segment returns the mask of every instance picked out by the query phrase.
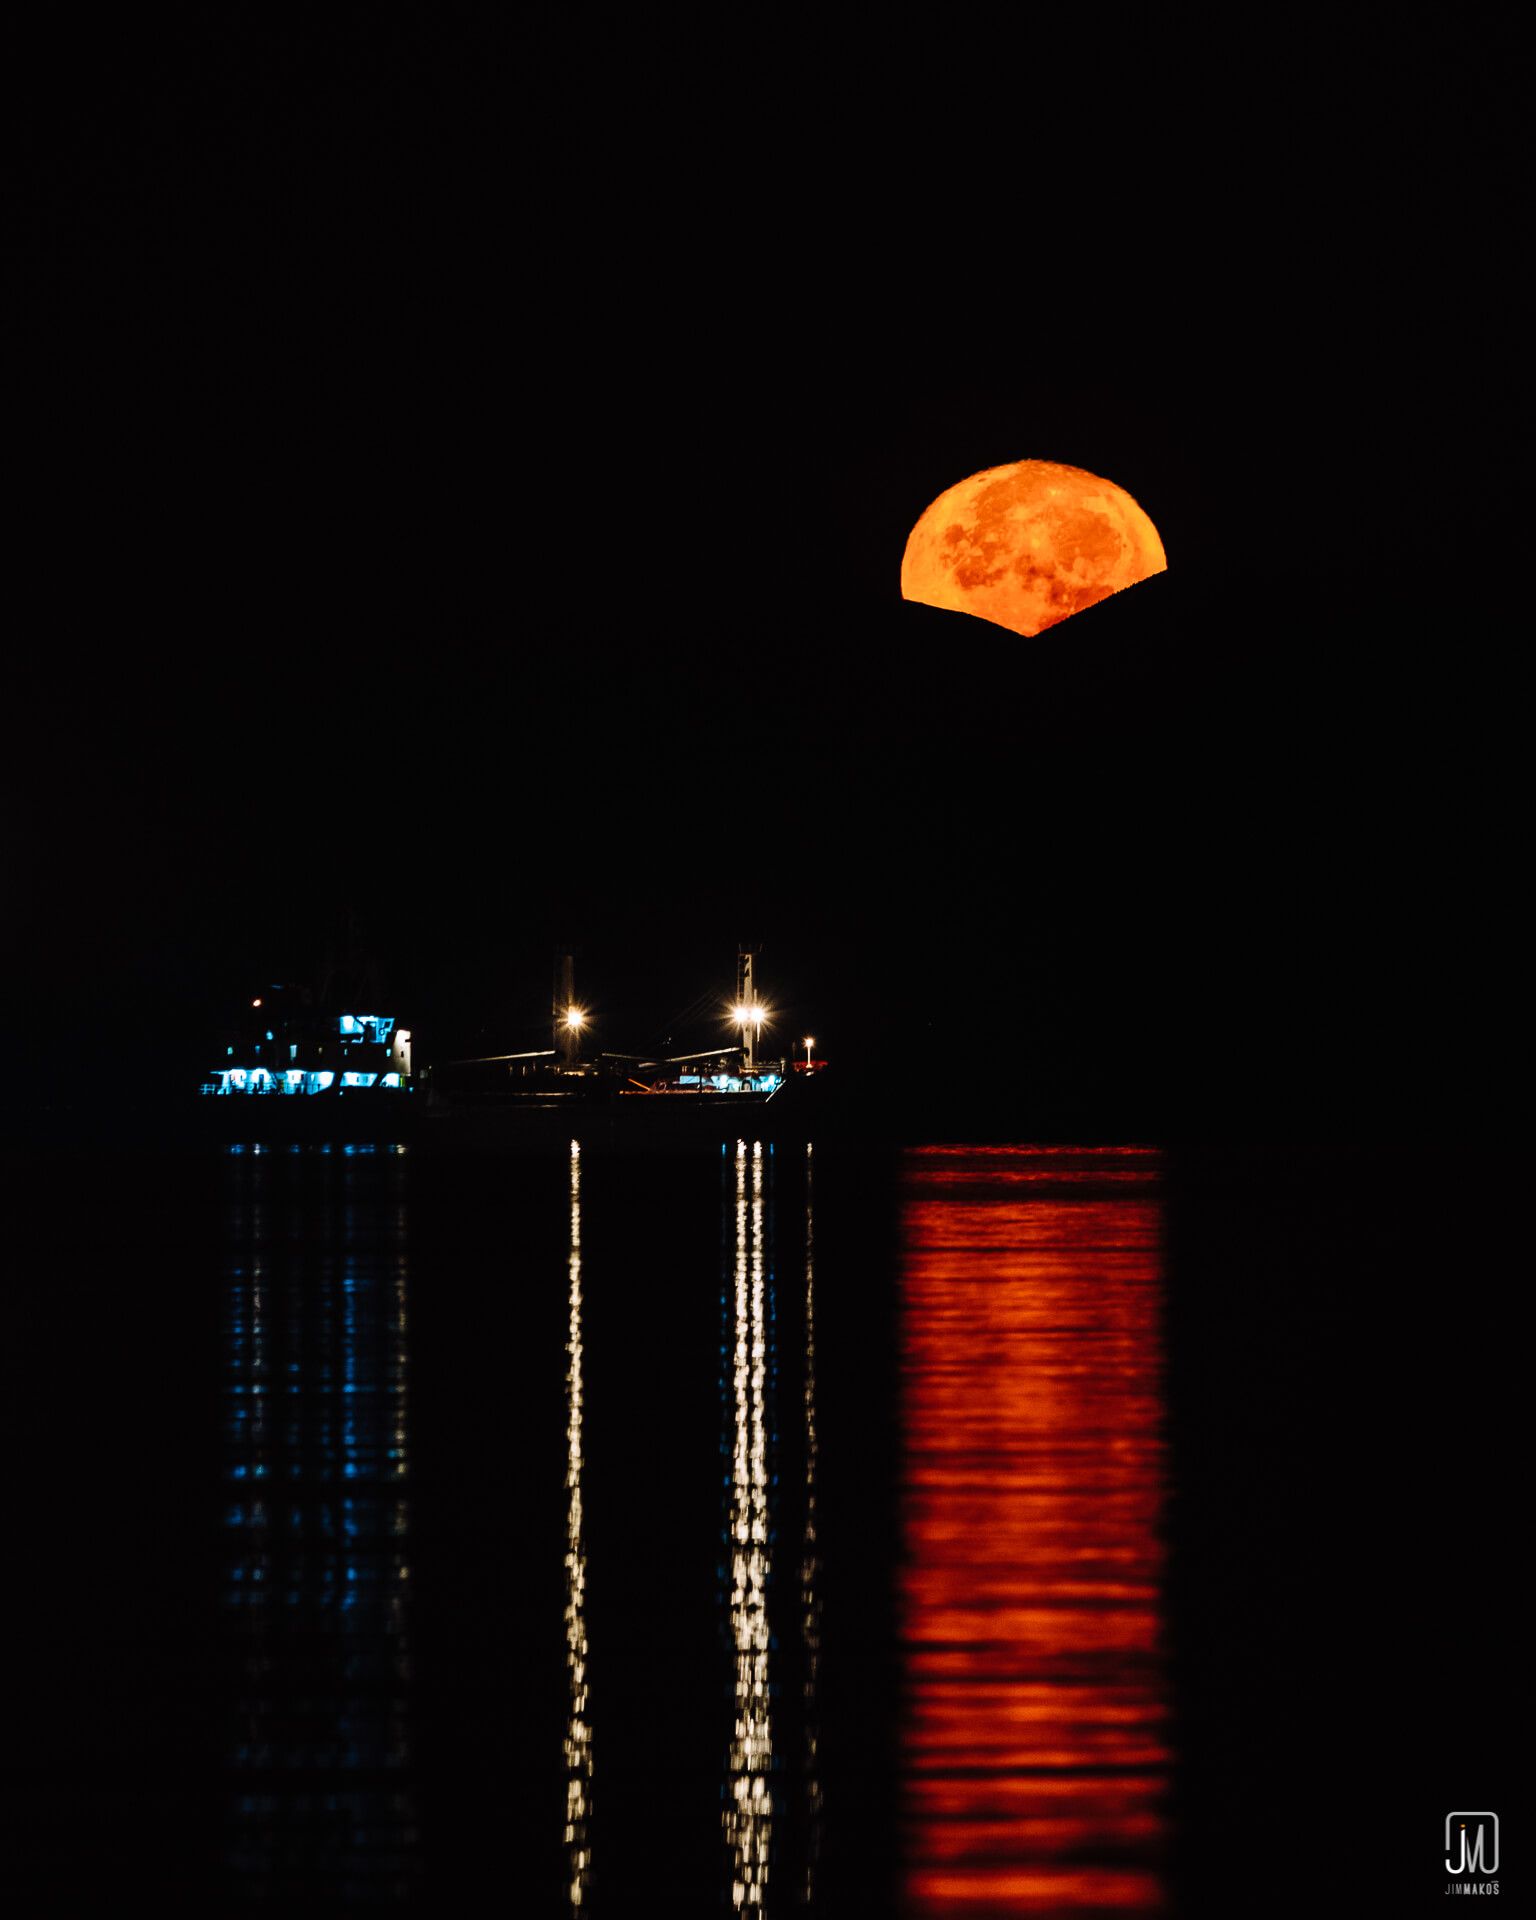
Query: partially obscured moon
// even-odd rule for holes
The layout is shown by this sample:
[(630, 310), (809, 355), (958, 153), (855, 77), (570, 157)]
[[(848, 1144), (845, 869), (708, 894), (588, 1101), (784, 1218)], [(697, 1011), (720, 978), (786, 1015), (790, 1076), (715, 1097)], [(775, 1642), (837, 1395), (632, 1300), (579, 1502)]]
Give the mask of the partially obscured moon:
[(1025, 635), (1033, 635), (1166, 568), (1166, 556), (1155, 525), (1133, 497), (1114, 483), (1072, 466), (1041, 460), (1025, 460), (981, 471), (949, 488), (929, 505), (909, 534), (902, 562), (901, 591), (905, 599), (970, 613)]

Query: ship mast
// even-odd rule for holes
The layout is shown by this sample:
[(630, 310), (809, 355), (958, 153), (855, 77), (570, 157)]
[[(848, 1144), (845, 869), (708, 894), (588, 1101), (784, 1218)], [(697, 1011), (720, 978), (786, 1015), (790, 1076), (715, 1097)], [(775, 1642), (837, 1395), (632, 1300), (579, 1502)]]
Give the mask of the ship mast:
[(739, 946), (738, 951), (735, 1008), (735, 1018), (742, 1031), (743, 1070), (751, 1073), (755, 1068), (755, 1043), (761, 1032), (762, 1010), (755, 990), (753, 964), (758, 948)]
[(555, 1044), (566, 1067), (576, 1063), (585, 1014), (575, 1001), (573, 955), (568, 951), (557, 950), (555, 956), (552, 1001), (552, 1025)]

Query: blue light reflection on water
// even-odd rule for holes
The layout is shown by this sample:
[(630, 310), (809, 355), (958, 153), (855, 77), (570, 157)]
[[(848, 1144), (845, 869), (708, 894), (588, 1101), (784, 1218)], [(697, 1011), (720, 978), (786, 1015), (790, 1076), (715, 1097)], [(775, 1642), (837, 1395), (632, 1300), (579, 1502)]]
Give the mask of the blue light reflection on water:
[(256, 1150), (226, 1159), (228, 1239), (224, 1328), (225, 1604), (237, 1687), (225, 1756), (230, 1780), (227, 1864), (238, 1895), (332, 1897), (340, 1904), (404, 1892), (414, 1879), (418, 1841), (406, 1703), (410, 1680), (407, 1335), (409, 1256), (401, 1159), (386, 1150), (275, 1156)]

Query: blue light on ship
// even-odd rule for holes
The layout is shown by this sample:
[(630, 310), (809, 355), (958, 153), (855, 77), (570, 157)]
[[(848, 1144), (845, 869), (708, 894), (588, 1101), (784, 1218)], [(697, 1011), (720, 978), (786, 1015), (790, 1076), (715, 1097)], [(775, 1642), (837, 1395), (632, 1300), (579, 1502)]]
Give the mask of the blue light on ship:
[[(243, 1045), (256, 1064), (234, 1065), (238, 1043), (225, 1045), (225, 1066), (212, 1071), (201, 1083), (201, 1092), (218, 1095), (274, 1094), (308, 1096), (336, 1091), (362, 1091), (378, 1087), (401, 1091), (410, 1087), (410, 1036), (392, 1016), (352, 1013), (325, 1016), (297, 1010), (280, 1024), (251, 1030)], [(289, 1065), (285, 1068), (269, 1067), (261, 1062), (264, 1053), (286, 1045)]]

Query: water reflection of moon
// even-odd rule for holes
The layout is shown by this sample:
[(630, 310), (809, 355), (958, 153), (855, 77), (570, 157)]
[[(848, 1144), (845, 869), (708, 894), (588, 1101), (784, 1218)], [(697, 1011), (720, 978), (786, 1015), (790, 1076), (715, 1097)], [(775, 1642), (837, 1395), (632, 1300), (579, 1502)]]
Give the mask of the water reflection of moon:
[(1039, 460), (1028, 460), (983, 470), (949, 488), (928, 506), (910, 533), (902, 560), (901, 589), (904, 599), (969, 613), (1022, 634), (1034, 635), (1168, 566), (1156, 526), (1131, 495), (1113, 483), (1073, 466)]

